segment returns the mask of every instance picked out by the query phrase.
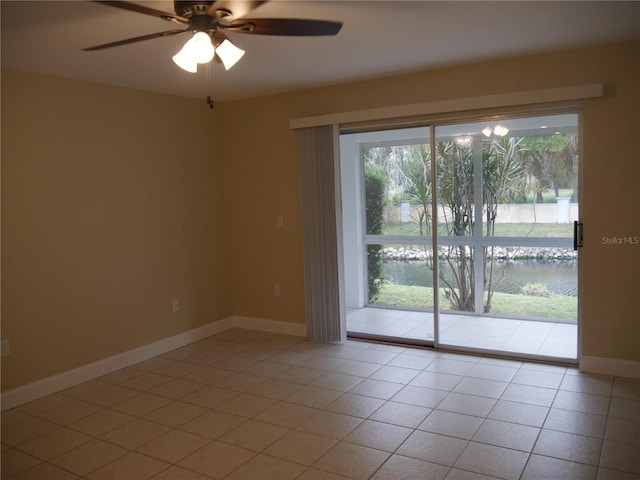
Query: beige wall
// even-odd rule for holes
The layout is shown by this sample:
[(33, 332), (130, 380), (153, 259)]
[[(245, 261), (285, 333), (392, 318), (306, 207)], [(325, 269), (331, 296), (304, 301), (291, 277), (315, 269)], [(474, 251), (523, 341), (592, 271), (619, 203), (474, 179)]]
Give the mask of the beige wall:
[[(226, 235), (218, 113), (207, 108), (204, 102), (48, 77), (2, 71), (2, 338), (10, 339), (12, 354), (2, 359), (2, 390), (7, 390), (186, 331), (232, 314), (228, 277), (228, 240)], [(178, 297), (182, 312), (172, 314), (170, 301)]]
[[(636, 183), (640, 173), (635, 127), (640, 109), (640, 42), (477, 64), (217, 105), (213, 112), (198, 101), (13, 72), (2, 73), (2, 337), (11, 339), (12, 354), (2, 361), (2, 389), (6, 390), (233, 315), (304, 324), (304, 300), (299, 175), (296, 134), (289, 129), (289, 119), (339, 112), (438, 100), (602, 82), (607, 85), (607, 97), (583, 102), (582, 215), (586, 228), (581, 274), (584, 354), (640, 361), (640, 320), (636, 306), (640, 247), (603, 245), (601, 236), (640, 236)], [(170, 300), (179, 297), (184, 310), (172, 315)], [(281, 297), (272, 296), (273, 283), (281, 284)], [(276, 228), (276, 215), (284, 215), (284, 228)]]
[[(232, 221), (228, 228), (234, 240), (232, 286), (235, 314), (289, 321), (302, 322), (304, 317), (303, 276), (296, 136), (289, 130), (289, 119), (421, 102), (596, 83), (606, 84), (606, 97), (576, 104), (583, 112), (584, 149), (583, 153), (582, 216), (585, 226), (585, 245), (580, 279), (582, 283), (583, 353), (588, 355), (640, 361), (640, 317), (636, 303), (640, 257), (640, 246), (602, 245), (601, 236), (640, 236), (637, 194), (640, 165), (636, 136), (637, 116), (640, 111), (640, 41), (611, 46), (483, 63), (231, 103), (223, 105), (228, 184), (237, 195), (229, 205)], [(282, 231), (275, 228), (275, 214), (284, 212), (286, 225)], [(270, 287), (277, 280), (282, 286), (282, 297), (272, 297)], [(246, 211), (255, 211), (255, 222), (240, 221)], [(256, 193), (258, 201), (251, 195), (241, 195), (240, 191)]]

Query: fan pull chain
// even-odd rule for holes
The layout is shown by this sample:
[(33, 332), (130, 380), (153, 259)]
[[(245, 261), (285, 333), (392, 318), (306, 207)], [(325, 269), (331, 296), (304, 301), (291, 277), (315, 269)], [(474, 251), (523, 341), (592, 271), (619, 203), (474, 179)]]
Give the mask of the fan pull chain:
[(211, 86), (212, 82), (211, 75), (211, 67), (210, 63), (206, 63), (205, 66), (205, 70), (207, 87), (207, 91), (206, 102), (209, 106), (210, 110), (214, 108), (214, 103), (212, 97), (212, 90)]

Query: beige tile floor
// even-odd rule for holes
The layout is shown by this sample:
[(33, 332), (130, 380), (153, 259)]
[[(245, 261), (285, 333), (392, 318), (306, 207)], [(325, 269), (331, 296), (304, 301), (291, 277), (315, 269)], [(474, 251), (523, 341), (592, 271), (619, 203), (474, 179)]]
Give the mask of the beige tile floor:
[(517, 479), (528, 480), (640, 480), (640, 380), (581, 374), (576, 368), (350, 341), (340, 345), (315, 345), (300, 338), (234, 329), (2, 413), (2, 478), (17, 480), (138, 480), (243, 480), (438, 479), (457, 480)]
[[(441, 313), (440, 318), (440, 343), (452, 346), (477, 348), (500, 352), (544, 356), (568, 359), (577, 359), (577, 324), (490, 317), (480, 317), (447, 313)], [(369, 334), (430, 341), (434, 341), (434, 324), (433, 313), (371, 307), (347, 309), (347, 331)]]

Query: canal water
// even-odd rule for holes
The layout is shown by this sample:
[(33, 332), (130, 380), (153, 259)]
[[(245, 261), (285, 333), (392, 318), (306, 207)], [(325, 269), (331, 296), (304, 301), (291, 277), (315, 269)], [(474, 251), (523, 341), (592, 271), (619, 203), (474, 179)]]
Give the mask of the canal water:
[[(496, 292), (521, 294), (524, 286), (534, 284), (544, 285), (552, 294), (570, 296), (577, 296), (577, 263), (576, 259), (560, 260), (549, 260), (529, 259), (525, 260), (496, 261), (494, 264), (493, 279)], [(383, 269), (384, 278), (396, 284), (433, 287), (433, 275), (431, 270), (426, 267), (424, 261), (385, 261)], [(447, 279), (453, 279), (452, 271), (443, 270)], [(445, 267), (447, 263), (441, 263), (441, 268)]]

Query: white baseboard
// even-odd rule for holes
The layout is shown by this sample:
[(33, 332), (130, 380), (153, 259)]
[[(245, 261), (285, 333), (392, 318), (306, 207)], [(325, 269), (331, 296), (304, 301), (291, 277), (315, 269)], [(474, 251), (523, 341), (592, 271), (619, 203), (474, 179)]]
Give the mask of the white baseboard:
[(640, 362), (628, 360), (602, 357), (589, 356), (583, 355), (580, 361), (580, 371), (587, 373), (601, 374), (629, 378), (640, 379)]
[(298, 336), (306, 336), (306, 325), (245, 317), (228, 317), (180, 334), (104, 359), (4, 392), (1, 396), (1, 410), (4, 411), (93, 379), (146, 360), (235, 327)]
[(286, 335), (306, 337), (307, 335), (307, 324), (286, 322), (263, 319), (249, 317), (235, 316), (233, 319), (233, 326), (237, 328), (242, 328), (252, 330), (263, 331)]

